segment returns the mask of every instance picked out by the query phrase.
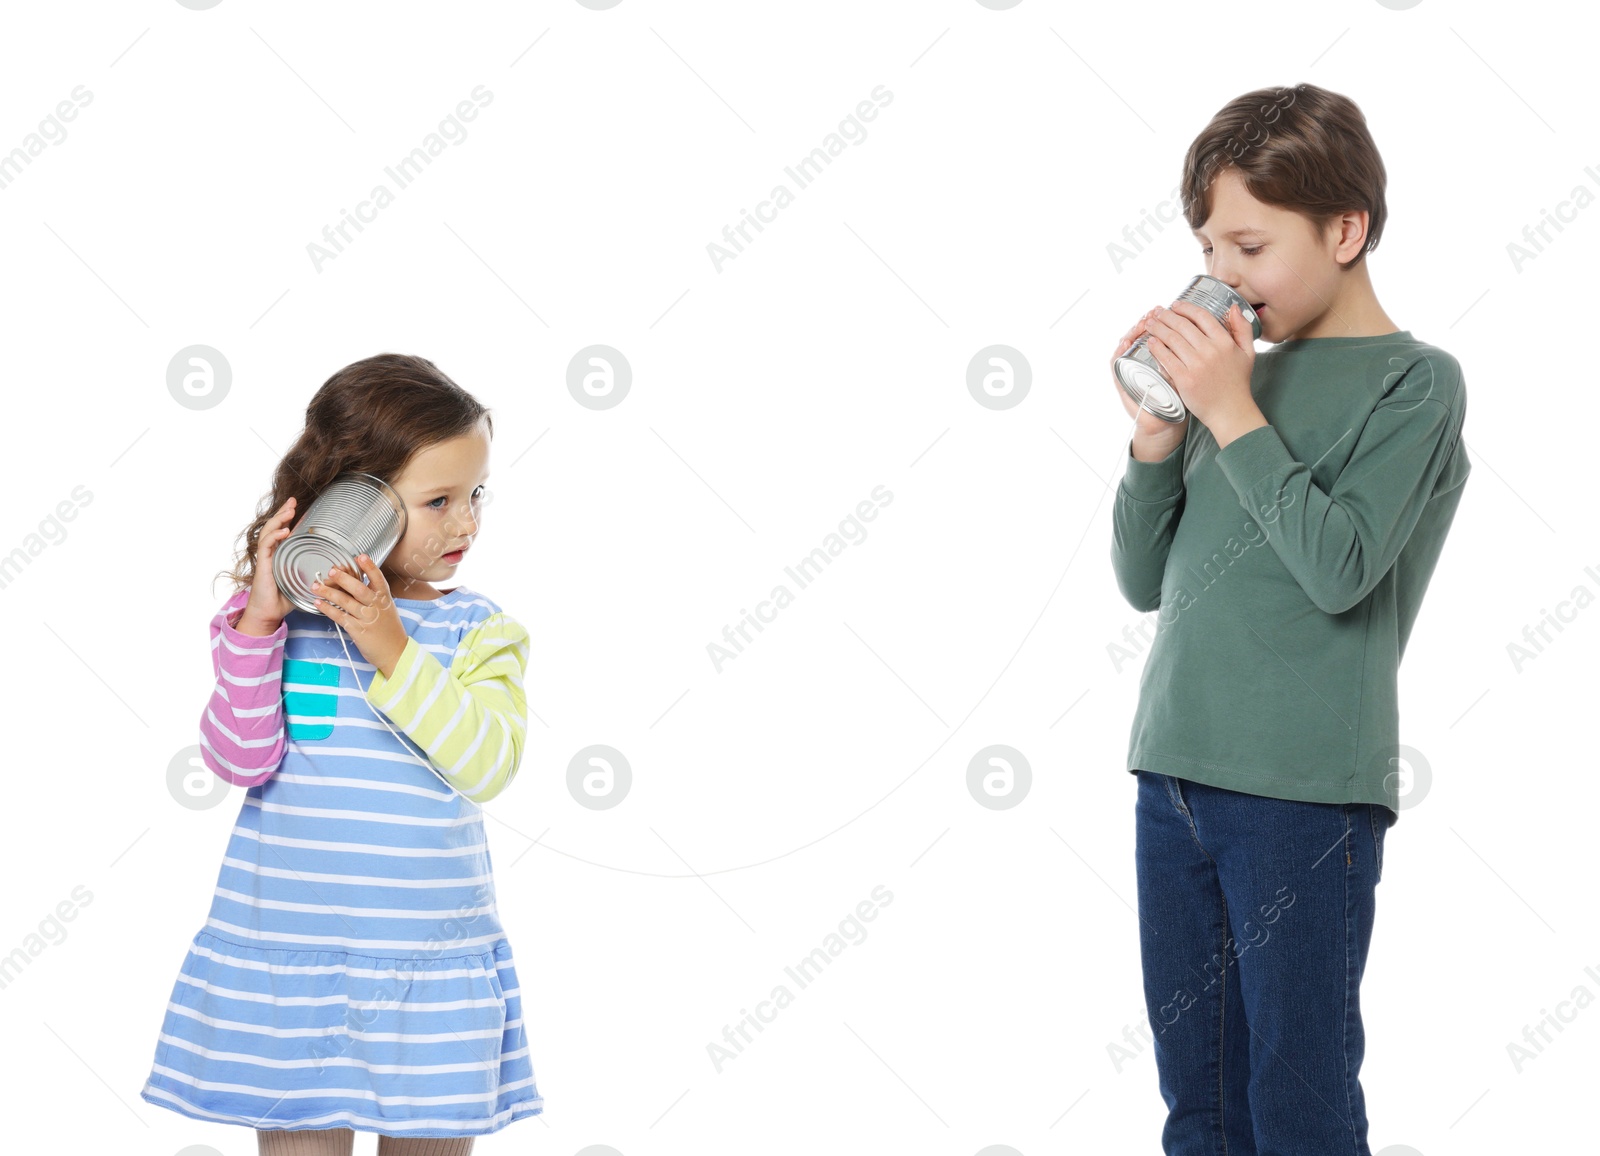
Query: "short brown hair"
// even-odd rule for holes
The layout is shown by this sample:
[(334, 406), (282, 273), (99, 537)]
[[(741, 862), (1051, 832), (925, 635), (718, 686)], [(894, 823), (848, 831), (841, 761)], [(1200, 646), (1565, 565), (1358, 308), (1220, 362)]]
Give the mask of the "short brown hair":
[(1200, 228), (1211, 213), (1210, 185), (1230, 165), (1238, 170), (1246, 189), (1256, 200), (1301, 213), (1319, 234), (1343, 212), (1364, 209), (1370, 214), (1365, 249), (1340, 268), (1351, 269), (1378, 245), (1385, 221), (1385, 169), (1360, 108), (1350, 98), (1305, 82), (1291, 88), (1261, 88), (1234, 98), (1217, 112), (1187, 150), (1180, 188), (1184, 214), (1192, 230)]

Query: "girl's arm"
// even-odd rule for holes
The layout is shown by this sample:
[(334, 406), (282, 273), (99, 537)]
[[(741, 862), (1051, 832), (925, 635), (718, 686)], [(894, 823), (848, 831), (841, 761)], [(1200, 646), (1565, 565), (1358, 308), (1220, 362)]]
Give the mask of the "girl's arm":
[(200, 743), (203, 763), (229, 784), (250, 787), (265, 781), (277, 770), (285, 753), (286, 741), (281, 679), (287, 630), (286, 620), (269, 636), (253, 636), (239, 632), (235, 627), (251, 593), (247, 587), (232, 595), (210, 624), (212, 658), (216, 683), (200, 723)]
[(527, 629), (503, 612), (496, 612), (471, 629), (455, 652), (448, 671), (435, 656), (410, 639), (388, 678), (375, 671), (366, 693), (367, 700), (424, 749), (442, 776), (466, 797), (480, 804), (493, 799), (509, 785), (518, 770), (526, 732), (526, 707), (523, 676), (529, 652)]

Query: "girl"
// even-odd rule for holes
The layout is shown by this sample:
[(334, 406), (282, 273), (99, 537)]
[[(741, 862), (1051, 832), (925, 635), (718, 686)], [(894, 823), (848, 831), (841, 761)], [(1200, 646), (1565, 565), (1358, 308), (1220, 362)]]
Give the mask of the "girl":
[[(384, 353), (347, 366), (327, 380), (308, 404), (304, 431), (276, 470), (270, 510), (248, 526), (233, 578), (238, 588), (210, 624), (215, 687), (200, 723), (202, 761), (224, 781), (248, 788), (224, 858), (209, 916), (191, 944), (170, 997), (143, 1099), (194, 1118), (253, 1127), (262, 1153), (351, 1154), (355, 1130), (377, 1132), (379, 1156), (460, 1156), (480, 1136), (542, 1111), (524, 1030), (513, 955), (498, 918), (480, 805), (502, 793), (516, 774), (524, 743), (527, 631), (490, 599), (459, 583), (443, 590), (476, 537), (493, 430), (489, 411), (424, 358)], [(295, 516), (338, 476), (356, 470), (388, 481), (406, 504), (407, 528), (381, 568), (362, 555), (360, 576), (335, 569), (314, 591), (321, 614), (299, 610), (280, 593), (272, 577), (272, 556)]]

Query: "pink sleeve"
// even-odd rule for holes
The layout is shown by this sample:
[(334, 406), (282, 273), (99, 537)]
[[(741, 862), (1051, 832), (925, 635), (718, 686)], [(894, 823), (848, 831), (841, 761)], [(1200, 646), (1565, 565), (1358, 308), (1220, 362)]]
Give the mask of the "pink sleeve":
[(271, 636), (253, 636), (241, 633), (235, 627), (249, 597), (248, 587), (232, 595), (210, 623), (212, 657), (216, 683), (200, 724), (200, 743), (203, 763), (229, 784), (248, 787), (264, 782), (277, 770), (286, 749), (285, 720), (282, 692), (282, 672), (287, 624), (282, 622)]

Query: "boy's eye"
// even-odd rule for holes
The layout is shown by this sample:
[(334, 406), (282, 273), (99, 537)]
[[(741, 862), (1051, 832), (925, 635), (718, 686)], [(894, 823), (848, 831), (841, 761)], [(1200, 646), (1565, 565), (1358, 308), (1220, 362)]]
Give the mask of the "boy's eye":
[[(1248, 247), (1241, 246), (1241, 251), (1248, 256), (1257, 256), (1265, 246)], [(1202, 250), (1203, 255), (1209, 255), (1211, 251), (1210, 246), (1205, 246)]]

